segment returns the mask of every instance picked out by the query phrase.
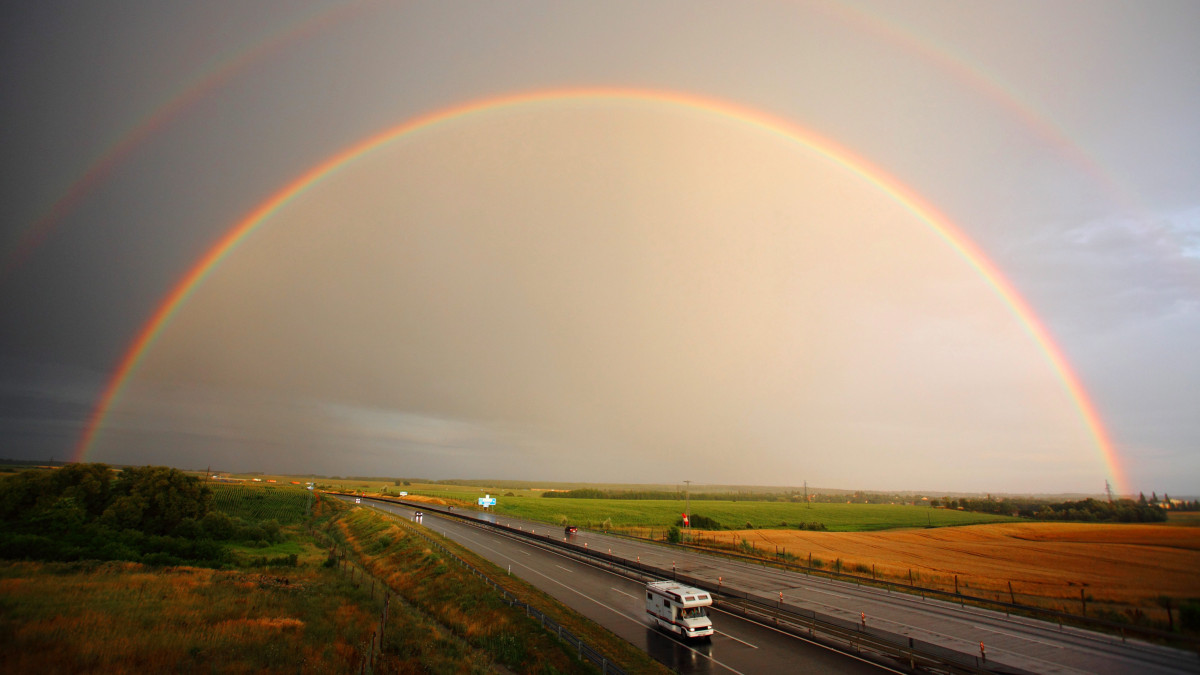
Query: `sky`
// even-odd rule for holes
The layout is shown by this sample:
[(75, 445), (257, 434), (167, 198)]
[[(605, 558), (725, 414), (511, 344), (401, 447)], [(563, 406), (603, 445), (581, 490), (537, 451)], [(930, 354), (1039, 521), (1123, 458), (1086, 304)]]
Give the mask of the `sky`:
[(0, 456), (288, 473), (587, 482), (804, 485), (843, 489), (1047, 493), (1200, 493), (1200, 42), (1200, 4), (1188, 1), (612, 3), (289, 2), (8, 3), (0, 9)]

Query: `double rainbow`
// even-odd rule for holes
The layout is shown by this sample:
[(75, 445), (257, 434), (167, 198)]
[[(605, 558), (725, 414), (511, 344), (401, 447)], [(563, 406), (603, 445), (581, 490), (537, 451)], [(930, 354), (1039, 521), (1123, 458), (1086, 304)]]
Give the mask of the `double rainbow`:
[(322, 161), (269, 197), (229, 230), (180, 279), (139, 332), (113, 372), (87, 422), (75, 452), (75, 461), (82, 461), (92, 449), (110, 411), (131, 376), (166, 325), (191, 294), (241, 242), (289, 202), (330, 175), (371, 152), (409, 135), (456, 119), (522, 106), (558, 101), (637, 101), (699, 110), (756, 127), (789, 142), (805, 146), (878, 188), (931, 228), (986, 280), (1040, 347), (1052, 368), (1057, 372), (1092, 435), (1115, 487), (1123, 494), (1129, 489), (1113, 446), (1090, 399), (1056, 343), (1023, 298), (985, 255), (952, 223), (934, 207), (884, 171), (833, 142), (795, 124), (760, 111), (727, 102), (684, 93), (633, 89), (590, 88), (545, 90), (481, 99), (433, 111), (368, 137)]

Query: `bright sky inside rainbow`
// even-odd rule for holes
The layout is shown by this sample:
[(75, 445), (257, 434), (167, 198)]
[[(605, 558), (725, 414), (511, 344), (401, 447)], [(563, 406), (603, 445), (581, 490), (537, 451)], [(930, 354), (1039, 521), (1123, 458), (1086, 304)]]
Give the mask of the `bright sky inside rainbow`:
[[(1200, 207), (1189, 184), (1200, 148), (1191, 113), (1200, 113), (1194, 42), (1195, 6), (1166, 3), (1146, 13), (1103, 2), (1086, 18), (1057, 3), (1015, 10), (843, 3), (748, 9), (713, 6), (684, 20), (669, 8), (568, 8), (556, 13), (307, 2), (284, 11), (195, 7), (180, 15), (135, 3), (100, 17), (82, 6), (72, 19), (39, 9), (7, 22), (5, 122), (9, 152), (1, 284), (0, 388), (10, 411), (0, 421), (14, 455), (334, 474), (673, 482), (682, 465), (691, 480), (898, 490), (1083, 493), (1195, 492), (1199, 358), (1190, 347), (1200, 335)], [(650, 475), (624, 475), (619, 467), (641, 460)]]

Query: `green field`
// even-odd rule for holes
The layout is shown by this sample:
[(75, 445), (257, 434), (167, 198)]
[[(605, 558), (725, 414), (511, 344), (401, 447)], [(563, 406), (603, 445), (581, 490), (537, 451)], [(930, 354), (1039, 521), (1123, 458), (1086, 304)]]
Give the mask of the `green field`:
[[(896, 505), (759, 502), (701, 501), (691, 500), (690, 513), (714, 519), (727, 529), (796, 528), (802, 523), (820, 522), (830, 531), (872, 531), (898, 528), (950, 526), (1017, 521), (1013, 518), (919, 506)], [(500, 514), (557, 524), (565, 519), (579, 526), (594, 529), (665, 528), (677, 521), (684, 509), (683, 500), (631, 500), (500, 497), (494, 511)]]
[(258, 484), (208, 482), (208, 486), (213, 494), (212, 508), (233, 517), (251, 521), (258, 521), (272, 519), (284, 526), (300, 522), (305, 518), (312, 496), (311, 491), (297, 486), (266, 486)]

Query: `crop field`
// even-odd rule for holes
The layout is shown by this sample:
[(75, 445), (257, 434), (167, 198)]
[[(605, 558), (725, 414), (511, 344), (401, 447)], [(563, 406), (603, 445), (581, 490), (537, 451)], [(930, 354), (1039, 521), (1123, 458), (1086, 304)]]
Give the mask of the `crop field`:
[(209, 483), (208, 487), (213, 491), (213, 507), (229, 516), (251, 521), (258, 521), (272, 519), (283, 525), (298, 523), (304, 519), (312, 499), (311, 491), (297, 486), (265, 486), (258, 484), (230, 483)]
[[(1008, 517), (916, 506), (877, 504), (848, 504), (729, 501), (693, 501), (690, 505), (691, 514), (712, 518), (728, 529), (794, 528), (807, 523), (821, 523), (828, 531), (843, 532), (869, 531), (899, 528), (953, 526), (1014, 521)], [(650, 537), (650, 530), (660, 537), (663, 530), (678, 521), (684, 509), (683, 500), (633, 500), (501, 497), (495, 508), (496, 513), (557, 524), (565, 520), (582, 527), (628, 532)]]
[(748, 530), (736, 532), (697, 532), (701, 542), (717, 543), (750, 542), (759, 550), (787, 552), (805, 563), (810, 555), (828, 570), (837, 563), (843, 571), (907, 584), (911, 571), (916, 585), (953, 591), (955, 574), (962, 593), (1005, 601), (1010, 599), (1009, 583), (1016, 601), (1080, 614), (1086, 597), (1089, 612), (1111, 612), (1132, 619), (1147, 614), (1166, 623), (1166, 616), (1157, 599), (1166, 596), (1179, 602), (1200, 597), (1200, 527), (1144, 524), (1041, 523), (1021, 522), (949, 528), (864, 532), (809, 532), (790, 530)]

